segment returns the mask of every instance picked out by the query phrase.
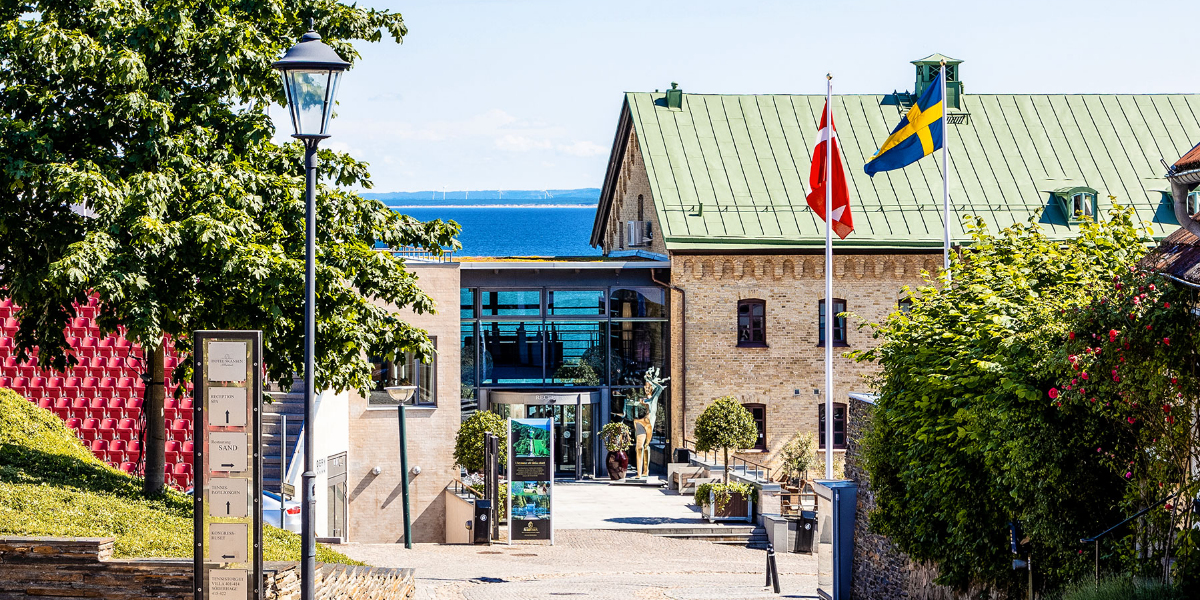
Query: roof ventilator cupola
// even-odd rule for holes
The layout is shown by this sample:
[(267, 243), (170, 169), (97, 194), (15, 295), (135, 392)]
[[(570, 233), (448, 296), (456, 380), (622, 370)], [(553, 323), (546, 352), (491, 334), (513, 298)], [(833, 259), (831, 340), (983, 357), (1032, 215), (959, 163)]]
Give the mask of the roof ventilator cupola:
[(666, 105), (668, 109), (682, 110), (683, 91), (678, 88), (678, 83), (672, 81), (670, 89), (666, 90), (665, 95)]

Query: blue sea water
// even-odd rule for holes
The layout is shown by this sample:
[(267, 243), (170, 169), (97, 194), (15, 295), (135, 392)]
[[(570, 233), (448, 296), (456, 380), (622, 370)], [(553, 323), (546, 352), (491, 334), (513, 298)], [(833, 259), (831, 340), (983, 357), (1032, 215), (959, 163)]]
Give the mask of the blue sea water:
[(449, 206), (393, 207), (397, 211), (423, 221), (438, 219), (456, 221), (462, 228), (459, 238), (462, 248), (457, 254), (461, 256), (592, 256), (601, 254), (599, 249), (590, 247), (589, 242), (595, 215), (596, 206), (557, 206), (535, 205), (487, 206)]

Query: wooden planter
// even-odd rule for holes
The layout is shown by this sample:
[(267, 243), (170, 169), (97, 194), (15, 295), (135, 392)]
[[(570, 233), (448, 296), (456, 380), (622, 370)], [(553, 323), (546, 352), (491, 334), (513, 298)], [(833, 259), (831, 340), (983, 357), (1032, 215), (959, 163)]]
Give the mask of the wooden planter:
[(721, 509), (717, 511), (714, 493), (709, 492), (709, 504), (702, 506), (702, 514), (704, 518), (712, 522), (721, 521), (742, 521), (751, 522), (753, 518), (753, 500), (738, 494), (733, 494), (729, 502)]

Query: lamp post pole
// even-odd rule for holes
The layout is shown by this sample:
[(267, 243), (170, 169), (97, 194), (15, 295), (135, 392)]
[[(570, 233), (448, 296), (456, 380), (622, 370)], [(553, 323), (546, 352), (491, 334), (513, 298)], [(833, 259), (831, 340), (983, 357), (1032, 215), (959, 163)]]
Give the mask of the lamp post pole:
[(316, 557), (315, 526), (316, 522), (315, 467), (315, 342), (316, 333), (315, 316), (315, 285), (316, 217), (315, 194), (317, 170), (317, 147), (321, 138), (305, 138), (306, 204), (306, 242), (304, 336), (304, 468), (302, 476), (302, 543), (301, 562), (302, 600), (313, 600), (315, 596), (315, 571)]
[(316, 387), (315, 373), (316, 301), (315, 286), (317, 148), (320, 141), (328, 137), (327, 128), (332, 112), (340, 76), (350, 65), (321, 40), (321, 36), (314, 31), (310, 20), (309, 31), (272, 66), (281, 72), (295, 137), (304, 143), (306, 188), (305, 227), (306, 244), (305, 257), (304, 324), (304, 459), (301, 496), (302, 525), (301, 572), (301, 600), (315, 600), (316, 526), (315, 419), (316, 405), (315, 401)]

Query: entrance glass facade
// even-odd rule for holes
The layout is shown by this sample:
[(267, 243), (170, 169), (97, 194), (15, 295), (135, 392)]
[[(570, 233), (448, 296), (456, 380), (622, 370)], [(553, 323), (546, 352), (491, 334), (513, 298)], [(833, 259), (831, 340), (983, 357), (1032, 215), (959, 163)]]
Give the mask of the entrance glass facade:
[[(561, 474), (573, 473), (578, 460), (585, 475), (603, 472), (604, 451), (594, 439), (599, 428), (611, 421), (623, 421), (632, 427), (632, 420), (639, 417), (632, 404), (644, 382), (643, 375), (650, 366), (666, 371), (668, 332), (666, 298), (663, 288), (644, 286), (598, 286), (584, 287), (528, 286), (524, 287), (464, 287), (460, 299), (462, 369), (461, 384), (464, 410), (476, 405), (491, 391), (598, 392), (599, 403), (580, 406), (558, 405), (483, 404), (503, 416), (552, 417), (556, 423), (556, 443), (569, 442), (573, 436), (587, 436), (587, 443), (565, 443), (561, 455), (556, 446), (556, 461)], [(652, 447), (652, 463), (666, 465), (665, 438), (669, 417), (669, 403), (665, 397), (659, 402)]]

